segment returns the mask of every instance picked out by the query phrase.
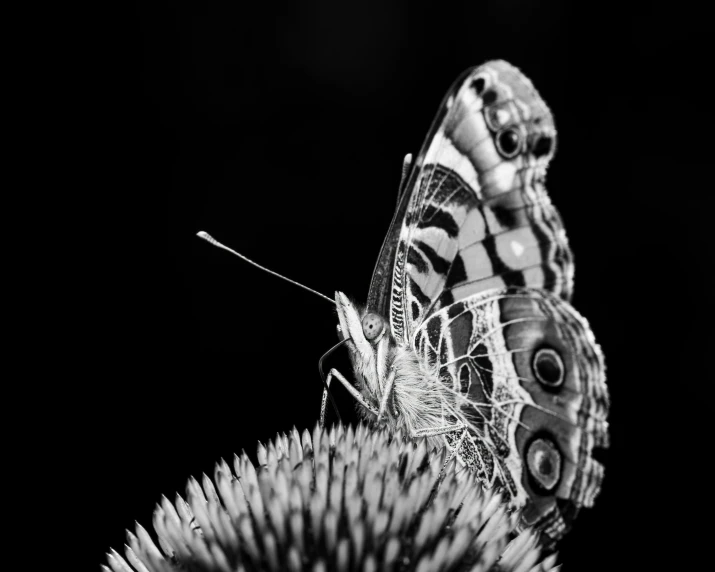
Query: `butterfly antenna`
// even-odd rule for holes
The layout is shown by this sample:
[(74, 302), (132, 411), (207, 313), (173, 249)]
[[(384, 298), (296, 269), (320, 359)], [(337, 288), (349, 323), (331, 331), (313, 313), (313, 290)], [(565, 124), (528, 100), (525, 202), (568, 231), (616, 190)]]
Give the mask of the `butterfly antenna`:
[(243, 255), (224, 245), (216, 240), (210, 235), (203, 231), (198, 231), (197, 236), (216, 246), (229, 252), (260, 269), (279, 278), (298, 286), (323, 298), (333, 304), (336, 304), (334, 300), (317, 291), (284, 276), (276, 272), (262, 266)]

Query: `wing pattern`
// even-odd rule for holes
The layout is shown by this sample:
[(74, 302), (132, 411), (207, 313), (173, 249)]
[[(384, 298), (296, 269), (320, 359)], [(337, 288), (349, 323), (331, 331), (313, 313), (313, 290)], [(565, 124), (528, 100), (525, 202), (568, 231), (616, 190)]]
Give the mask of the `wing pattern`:
[(390, 316), (394, 334), (407, 340), (423, 320), (432, 312), (480, 291), (511, 285), (544, 289), (569, 299), (573, 277), (572, 257), (559, 215), (551, 203), (544, 187), (545, 170), (555, 148), (556, 134), (551, 114), (528, 80), (506, 62), (495, 62), (475, 69), (456, 85), (444, 102), (440, 116), (444, 118), (434, 129), (418, 159), (407, 189), (409, 201), (401, 226), (394, 265)]
[[(537, 524), (554, 540), (563, 534), (581, 506), (591, 506), (600, 487), (603, 471), (601, 464), (593, 458), (593, 450), (608, 446), (607, 422), (608, 396), (606, 389), (603, 357), (586, 320), (558, 296), (540, 290), (513, 287), (483, 292), (452, 304), (431, 315), (415, 333), (415, 351), (439, 371), (440, 379), (452, 388), (469, 423), (479, 453), (476, 470), (487, 484), (501, 484), (516, 506), (525, 506), (524, 521), (529, 524)], [(550, 463), (551, 468), (541, 468), (534, 458), (540, 447), (548, 447), (549, 455), (540, 461)]]
[[(594, 449), (608, 446), (607, 422), (608, 400), (602, 354), (586, 321), (569, 304), (573, 285), (573, 260), (561, 219), (544, 186), (545, 173), (556, 147), (556, 129), (549, 109), (526, 77), (506, 62), (496, 60), (466, 72), (449, 91), (412, 170), (376, 267), (369, 298), (371, 308), (389, 315), (392, 332), (398, 343), (410, 345), (429, 371), (438, 371), (440, 379), (450, 388), (469, 425), (472, 440), (459, 445), (460, 459), (488, 484), (501, 486), (515, 506), (524, 507), (523, 523), (538, 524), (550, 539), (560, 538), (581, 506), (590, 506), (600, 487), (603, 468), (593, 457)], [(456, 446), (456, 434), (445, 436), (446, 446)]]

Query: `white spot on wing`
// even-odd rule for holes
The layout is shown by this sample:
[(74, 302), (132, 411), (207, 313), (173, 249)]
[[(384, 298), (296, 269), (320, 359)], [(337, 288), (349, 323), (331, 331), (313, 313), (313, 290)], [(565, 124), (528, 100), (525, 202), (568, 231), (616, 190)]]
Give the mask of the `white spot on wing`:
[(495, 236), (495, 246), (498, 255), (509, 268), (516, 269), (522, 269), (526, 267), (538, 264), (542, 261), (538, 242), (531, 228), (532, 227), (521, 227), (496, 235)]

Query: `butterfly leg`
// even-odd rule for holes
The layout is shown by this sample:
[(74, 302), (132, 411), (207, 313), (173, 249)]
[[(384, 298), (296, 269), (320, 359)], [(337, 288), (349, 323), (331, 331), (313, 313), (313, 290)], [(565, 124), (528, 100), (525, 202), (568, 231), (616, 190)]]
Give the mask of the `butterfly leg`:
[[(330, 370), (326, 379), (326, 384), (328, 388), (333, 377), (334, 377), (346, 388), (359, 404), (372, 413), (377, 416), (378, 414), (377, 410), (368, 403), (365, 400), (358, 390), (338, 371), (334, 368)], [(323, 398), (321, 406), (321, 412), (320, 423), (322, 427), (324, 424), (327, 396), (327, 390), (323, 390)]]
[[(328, 390), (324, 388), (322, 396), (320, 417), (319, 421), (321, 429), (323, 426), (324, 428), (327, 402), (328, 394)], [(326, 383), (328, 387), (332, 378), (330, 375), (327, 378)]]
[(443, 463), (442, 471), (457, 454), (468, 434), (468, 428), (463, 424), (459, 423), (446, 426), (428, 428), (416, 431), (413, 432), (412, 437), (424, 437), (435, 436), (450, 433), (457, 431), (462, 430), (461, 434), (457, 442), (451, 447), (451, 451), (444, 464)]
[(437, 427), (431, 427), (414, 431), (412, 435), (413, 438), (426, 437), (436, 436), (445, 434), (453, 432), (462, 429), (466, 430), (465, 424), (458, 423), (454, 424)]
[(333, 377), (333, 371), (331, 370), (325, 380), (326, 386), (323, 391), (321, 403), (321, 408), (320, 417), (319, 421), (320, 427), (324, 427), (325, 421), (326, 410), (327, 408), (328, 390)]

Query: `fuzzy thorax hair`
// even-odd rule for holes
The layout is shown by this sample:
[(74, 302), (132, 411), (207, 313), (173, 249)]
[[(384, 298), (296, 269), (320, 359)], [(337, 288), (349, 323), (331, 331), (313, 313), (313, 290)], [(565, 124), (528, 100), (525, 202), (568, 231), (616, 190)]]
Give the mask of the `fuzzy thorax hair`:
[[(458, 404), (459, 399), (455, 392), (440, 380), (437, 368), (431, 369), (422, 363), (409, 345), (398, 345), (390, 332), (389, 324), (383, 319), (384, 330), (381, 336), (371, 342), (366, 337), (363, 331), (362, 320), (366, 313), (339, 291), (336, 300), (341, 334), (349, 339), (348, 346), (356, 380), (356, 387), (368, 403), (377, 411), (384, 396), (389, 376), (394, 374), (394, 381), (381, 422), (395, 430), (402, 430), (408, 435), (414, 435), (417, 431), (437, 428), (456, 423), (468, 423)], [(358, 413), (371, 423), (376, 421), (375, 415), (358, 404)], [(430, 445), (437, 446), (443, 444), (441, 437), (429, 437)]]

